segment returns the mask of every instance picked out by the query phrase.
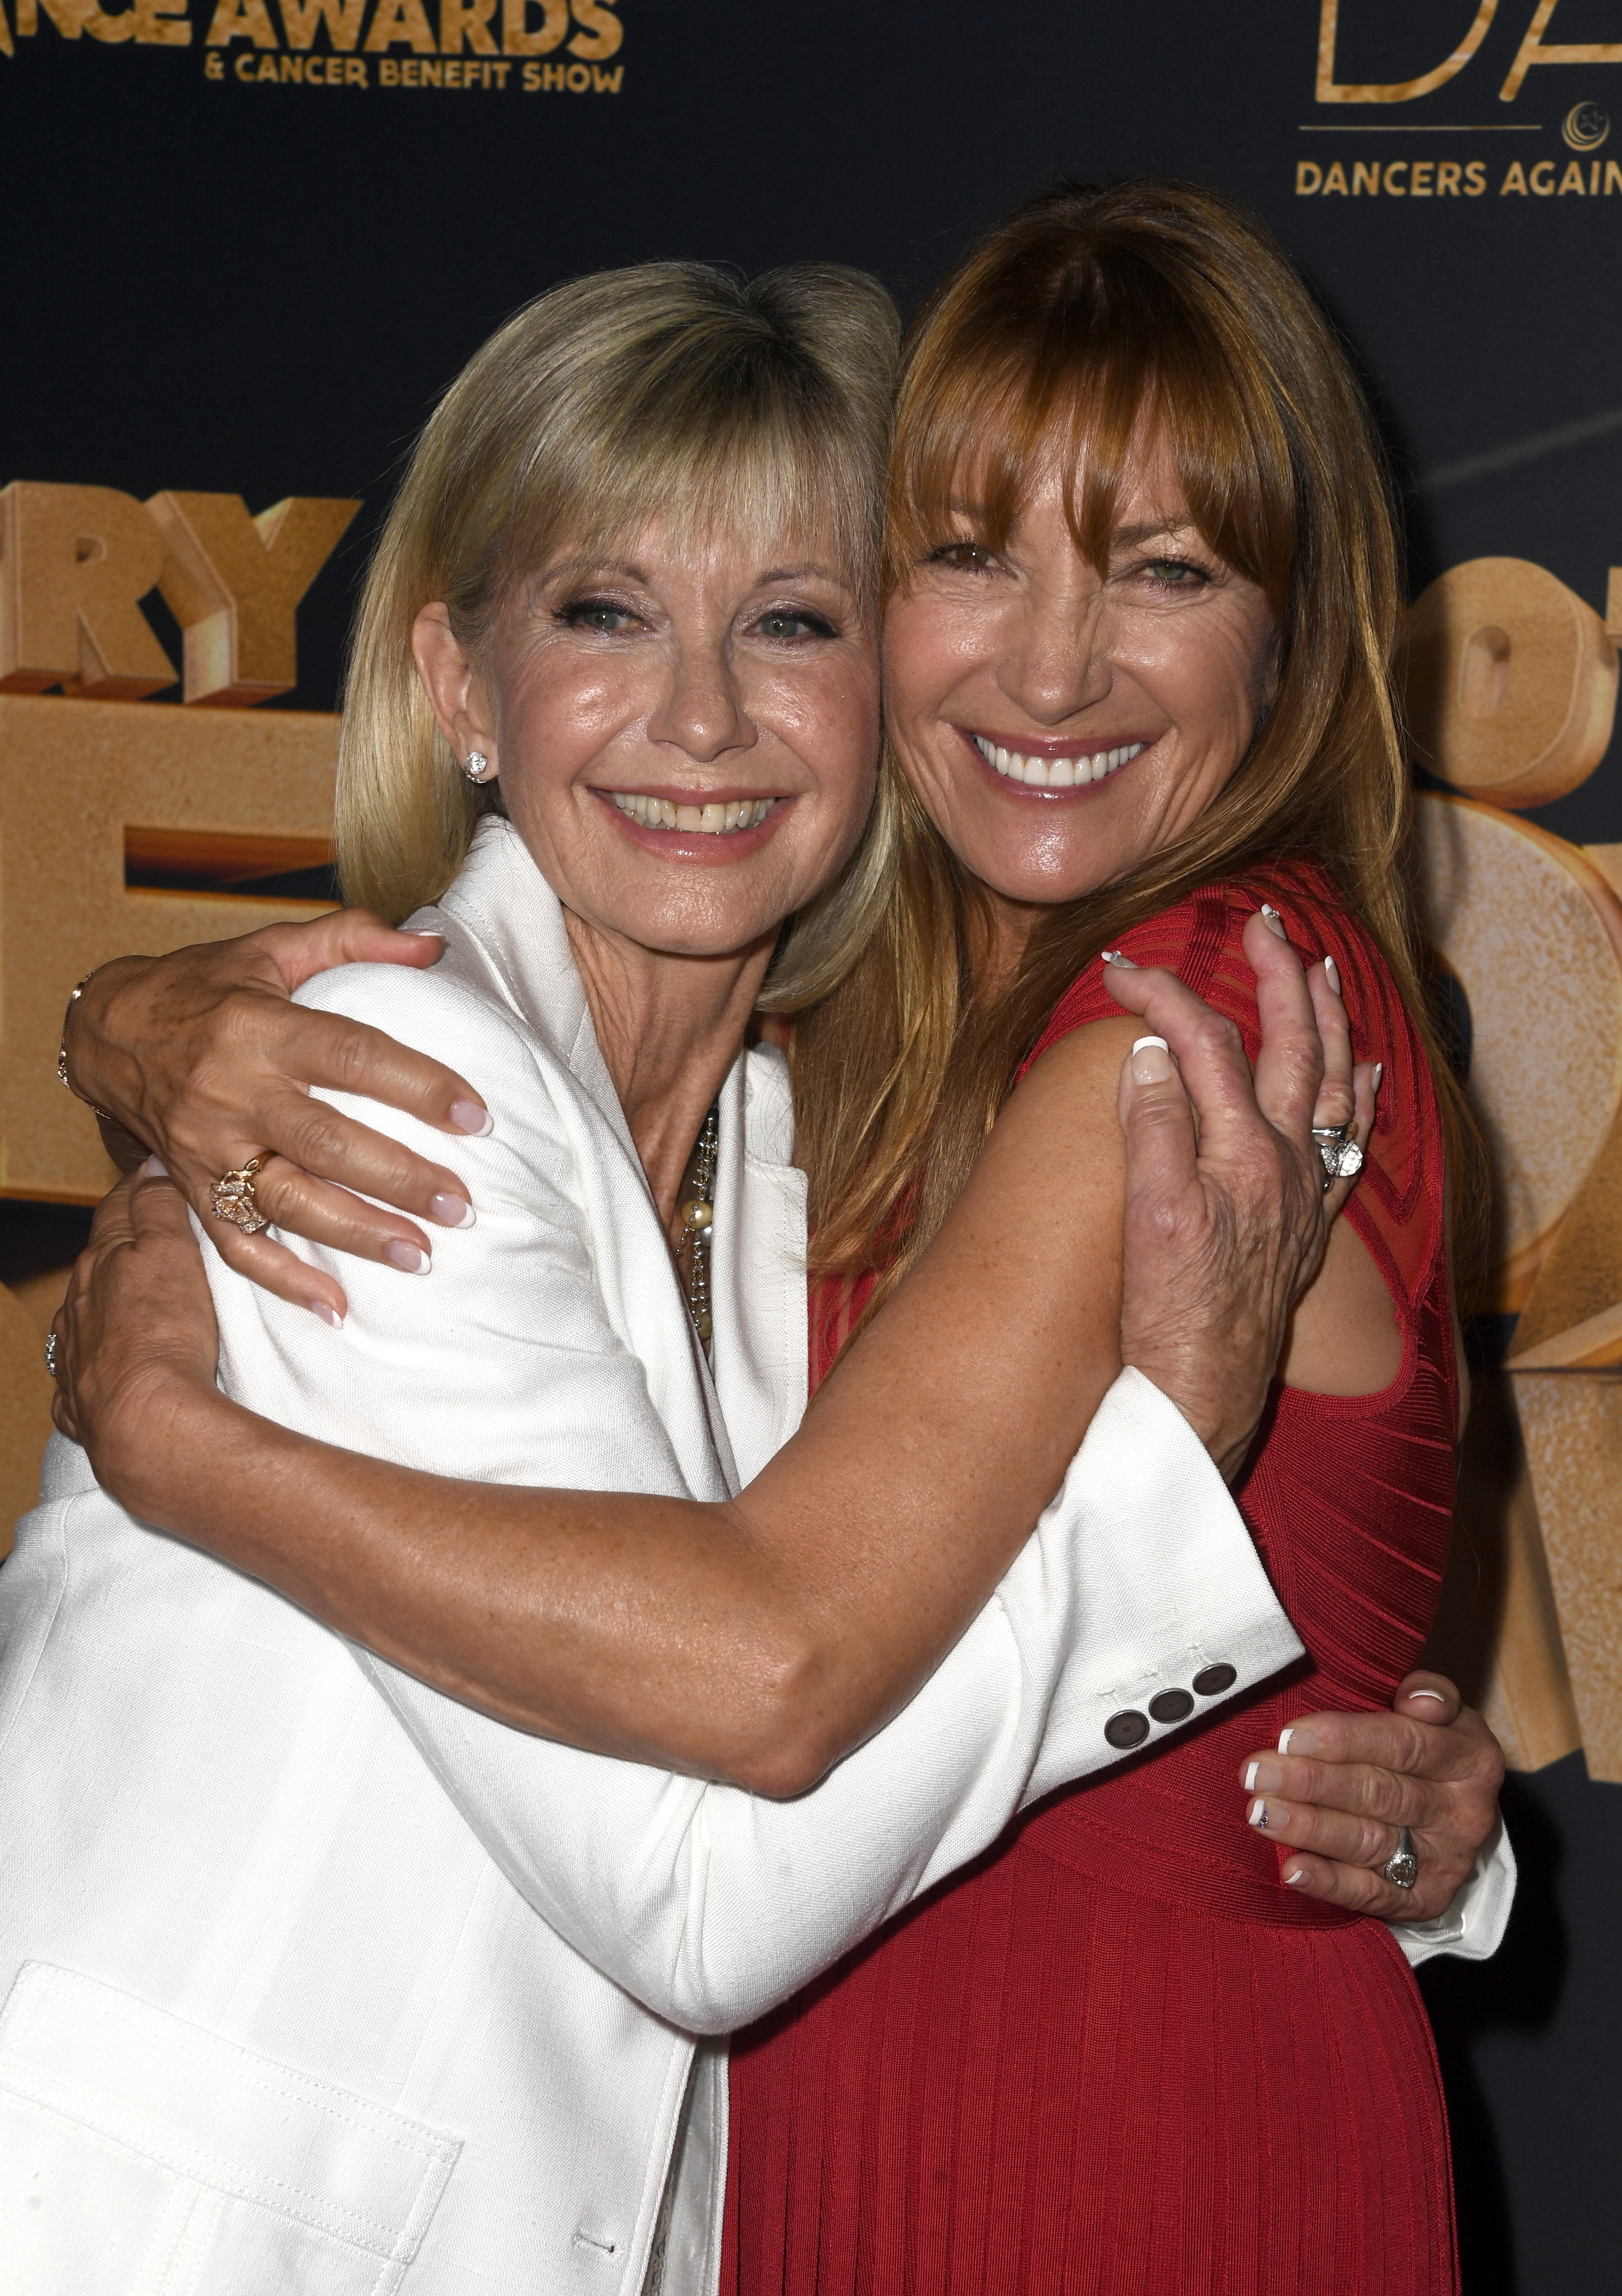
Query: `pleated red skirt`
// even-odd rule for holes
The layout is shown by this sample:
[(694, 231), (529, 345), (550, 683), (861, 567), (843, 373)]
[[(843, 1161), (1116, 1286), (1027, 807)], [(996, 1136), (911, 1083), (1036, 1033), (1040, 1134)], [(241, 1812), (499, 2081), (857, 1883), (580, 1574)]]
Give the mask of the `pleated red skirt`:
[[(1348, 1214), (1387, 1276), (1404, 1332), (1404, 1368), (1382, 1395), (1350, 1400), (1280, 1391), (1239, 1500), (1310, 1659), (1288, 1685), (1027, 1813), (992, 1851), (734, 2045), (724, 2292), (735, 2296), (1453, 2296), (1458, 2284), (1445, 2108), (1430, 2032), (1412, 1976), (1387, 1929), (1298, 1898), (1280, 1884), (1279, 1853), (1244, 1822), (1238, 1763), (1313, 1709), (1382, 1706), (1424, 1646), (1445, 1556), (1453, 1488), (1454, 1372), (1443, 1235), (1440, 1130), (1421, 1053), (1377, 951), (1320, 875), (1303, 869), (1204, 893), (1126, 939), (1139, 963), (1168, 963), (1256, 1040), (1254, 988), (1238, 940), (1248, 910), (1271, 898), (1304, 952), (1336, 955), (1361, 1054), (1387, 1063), (1374, 1152)], [(1094, 972), (1065, 998), (1042, 1043), (1116, 1009)], [(826, 1368), (832, 1305), (821, 1300), (813, 1324), (814, 1360)]]

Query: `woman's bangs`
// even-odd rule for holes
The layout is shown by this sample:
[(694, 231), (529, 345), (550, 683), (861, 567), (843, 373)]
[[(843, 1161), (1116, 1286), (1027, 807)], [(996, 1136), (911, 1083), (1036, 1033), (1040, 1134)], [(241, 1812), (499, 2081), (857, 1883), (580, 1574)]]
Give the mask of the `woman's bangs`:
[[(902, 414), (892, 490), (892, 582), (905, 581), (912, 566), (967, 527), (992, 550), (1003, 549), (1041, 481), (1057, 462), (1071, 533), (1079, 556), (1105, 576), (1132, 472), (1165, 442), (1193, 525), (1207, 546), (1264, 591), (1278, 615), (1286, 608), (1297, 525), (1296, 491), (1288, 443), (1260, 362), (1240, 380), (1227, 346), (1204, 343), (1151, 307), (1135, 326), (1080, 327), (1073, 307), (1053, 314), (1040, 337), (1017, 348), (951, 344), (919, 384), (935, 416), (914, 430)], [(953, 380), (943, 388), (938, 371), (950, 364)]]

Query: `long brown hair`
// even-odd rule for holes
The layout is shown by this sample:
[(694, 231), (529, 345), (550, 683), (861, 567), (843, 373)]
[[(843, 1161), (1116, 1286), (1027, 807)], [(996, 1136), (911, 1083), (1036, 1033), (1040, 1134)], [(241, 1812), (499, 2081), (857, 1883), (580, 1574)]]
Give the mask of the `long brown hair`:
[(852, 973), (795, 1026), (797, 1152), (810, 1176), (814, 1273), (852, 1275), (877, 1268), (880, 1298), (919, 1253), (954, 1202), (1021, 1062), (1070, 982), (1128, 929), (1204, 885), (1301, 853), (1326, 866), (1383, 953), (1429, 1054), (1446, 1131), (1453, 1201), (1476, 1201), (1479, 1150), (1462, 1094), (1440, 1051), (1420, 974), (1405, 874), (1412, 803), (1388, 676), (1400, 604), (1397, 535), (1384, 463), (1365, 398), (1344, 351), (1289, 260), (1256, 218), (1220, 193), (1149, 177), (1107, 189), (1070, 186), (1030, 200), (971, 250), (924, 307), (905, 346), (891, 468), (885, 577), (892, 595), (931, 551), (957, 535), (949, 506), (968, 476), (985, 516), (975, 537), (1000, 549), (1017, 519), (1040, 461), (1058, 450), (1075, 547), (1104, 576), (1129, 462), (1146, 437), (1164, 439), (1205, 543), (1265, 594), (1279, 629), (1275, 695), (1239, 769), (1186, 836), (1038, 922), (1012, 983), (993, 999), (976, 997), (969, 958), (989, 897), (955, 858), (887, 754), (888, 798), (899, 814), (899, 876), (893, 898)]

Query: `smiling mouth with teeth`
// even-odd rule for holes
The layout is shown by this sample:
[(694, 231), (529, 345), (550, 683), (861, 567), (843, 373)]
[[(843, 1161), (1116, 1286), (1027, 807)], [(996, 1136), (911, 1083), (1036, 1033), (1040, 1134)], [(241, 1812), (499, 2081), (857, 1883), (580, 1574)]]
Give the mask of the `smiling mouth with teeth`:
[(757, 826), (764, 821), (777, 801), (774, 798), (680, 806), (668, 800), (630, 792), (604, 791), (616, 808), (643, 828), (725, 836)]
[(1002, 778), (1034, 787), (1064, 789), (1085, 786), (1103, 781), (1140, 754), (1148, 744), (1140, 741), (1074, 757), (1028, 756), (997, 744), (977, 734), (971, 737), (983, 758)]

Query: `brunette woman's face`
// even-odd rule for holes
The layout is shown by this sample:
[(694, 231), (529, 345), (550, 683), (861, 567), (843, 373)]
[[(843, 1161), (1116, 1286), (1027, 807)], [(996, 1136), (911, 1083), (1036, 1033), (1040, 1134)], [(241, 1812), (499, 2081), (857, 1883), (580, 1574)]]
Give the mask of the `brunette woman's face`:
[(1185, 834), (1230, 780), (1246, 753), (1269, 693), (1276, 649), (1275, 624), (1263, 591), (1222, 562), (1194, 530), (1171, 457), (1159, 448), (1141, 456), (1122, 487), (1109, 568), (1103, 578), (1074, 549), (1057, 463), (1042, 474), (1005, 547), (995, 552), (977, 541), (975, 505), (963, 504), (953, 537), (932, 552), (887, 610), (883, 644), (887, 723), (903, 768), (931, 818), (960, 860), (992, 890), (1017, 903), (1064, 903), (1115, 879)]
[(872, 800), (878, 745), (878, 680), (876, 637), (831, 537), (717, 535), (700, 545), (675, 542), (655, 522), (605, 557), (564, 553), (508, 601), (485, 660), (473, 665), (456, 644), (442, 605), (424, 609), (415, 636), (419, 668), (459, 759), (478, 750), (495, 767), (508, 815), (551, 888), (581, 922), (661, 954), (720, 957), (749, 950), (830, 881), (858, 842)]

